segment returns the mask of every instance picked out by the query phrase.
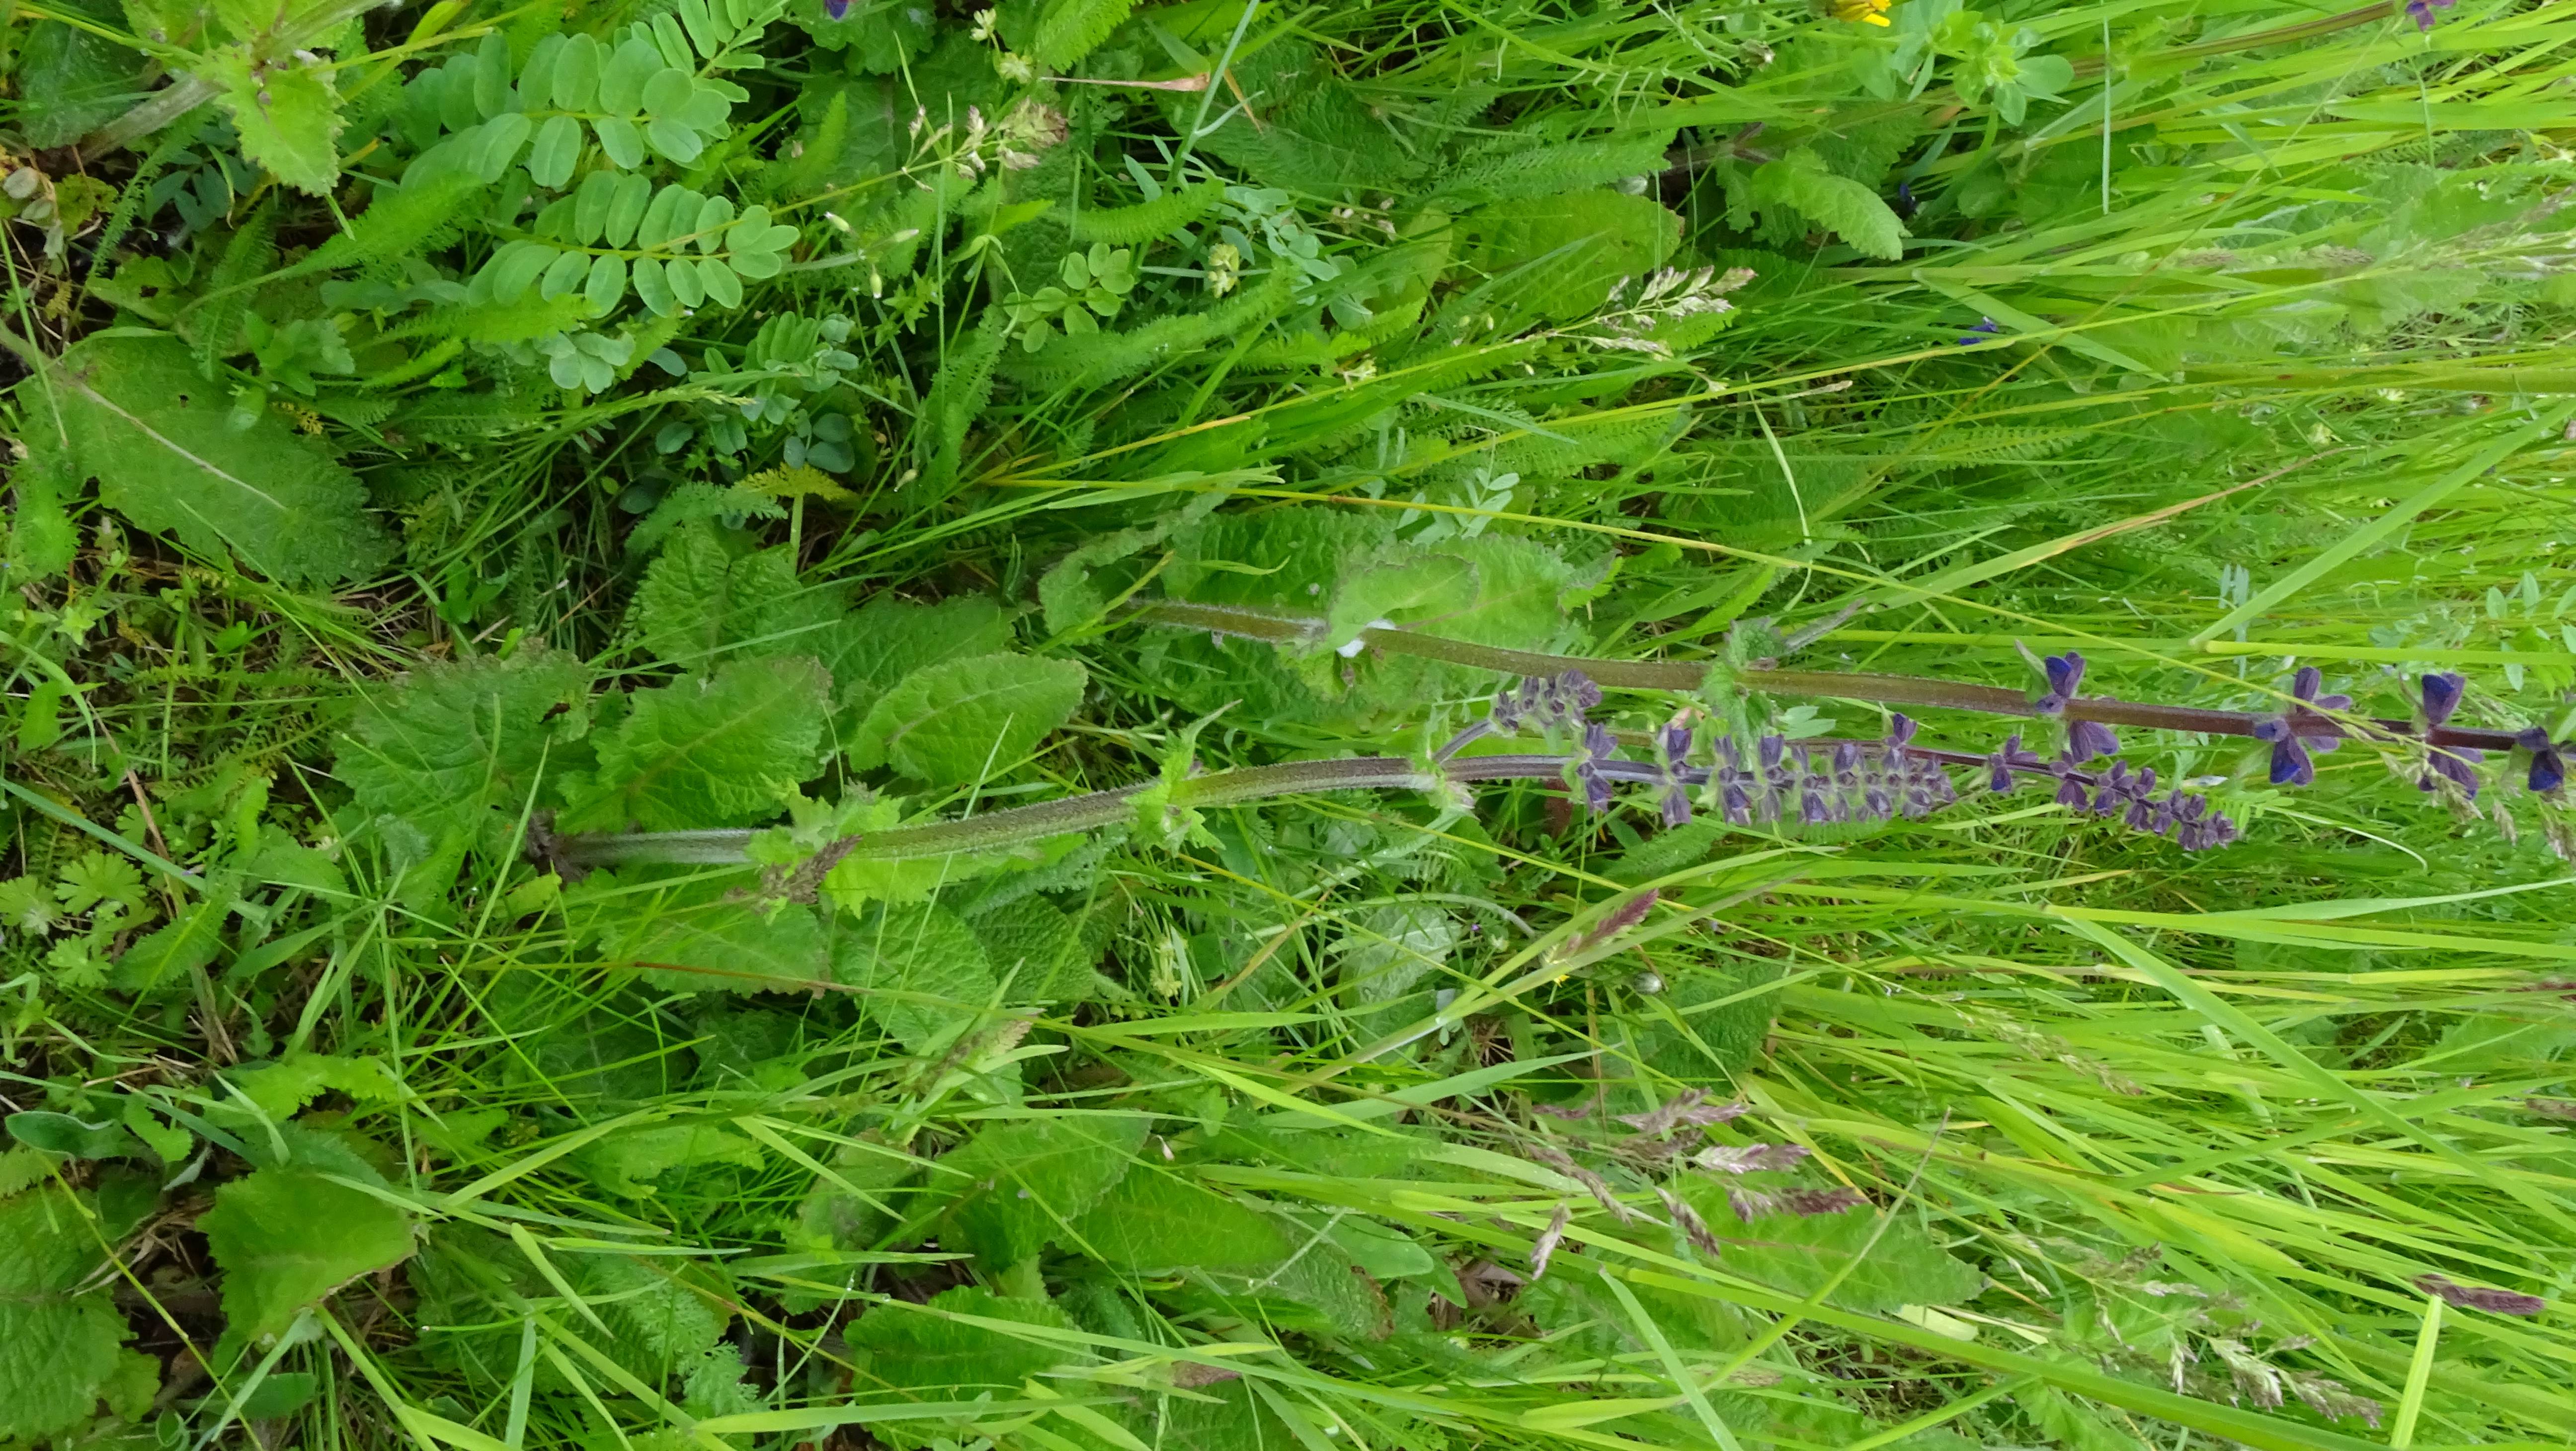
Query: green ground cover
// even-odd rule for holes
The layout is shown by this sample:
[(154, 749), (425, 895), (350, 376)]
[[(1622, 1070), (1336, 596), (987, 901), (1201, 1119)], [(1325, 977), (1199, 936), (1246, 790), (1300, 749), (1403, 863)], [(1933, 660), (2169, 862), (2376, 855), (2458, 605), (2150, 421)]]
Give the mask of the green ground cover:
[(2276, 0), (1756, 1), (1015, 0), (981, 11), (917, 1), (0, 0), (0, 434), (10, 446), (0, 634), (0, 1447), (1020, 1451), (2555, 1447), (2576, 1441), (2576, 926), (2562, 785), (2576, 657), (2572, 508), (2576, 8), (2422, 0), (2329, 14)]

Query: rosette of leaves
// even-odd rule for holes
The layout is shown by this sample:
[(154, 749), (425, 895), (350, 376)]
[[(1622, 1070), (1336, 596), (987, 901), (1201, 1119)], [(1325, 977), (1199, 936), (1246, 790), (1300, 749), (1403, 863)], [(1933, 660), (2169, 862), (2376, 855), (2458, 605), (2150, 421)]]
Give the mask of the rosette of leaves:
[(539, 187), (561, 188), (577, 173), (593, 144), (615, 169), (634, 170), (651, 154), (684, 166), (697, 160), (709, 142), (725, 134), (731, 106), (748, 98), (748, 91), (702, 72), (758, 64), (748, 46), (783, 6), (776, 0), (686, 0), (673, 11), (627, 28), (611, 43), (581, 34), (542, 37), (513, 76), (510, 47), (501, 33), (488, 34), (476, 52), (419, 73), (406, 86), (401, 126), (421, 151), (404, 180), (455, 168), (468, 170), (486, 182), (496, 182), (523, 153), (529, 176)]
[(1100, 330), (1093, 314), (1103, 319), (1115, 317), (1140, 279), (1131, 248), (1112, 248), (1105, 242), (1095, 242), (1087, 251), (1068, 253), (1058, 267), (1062, 285), (1047, 285), (1034, 294), (1013, 292), (1004, 299), (1005, 315), (1024, 349), (1033, 354), (1042, 351), (1060, 328), (1066, 336), (1084, 336)]
[(468, 305), (514, 304), (533, 288), (548, 301), (575, 291), (584, 292), (595, 316), (605, 315), (623, 300), (629, 287), (658, 316), (714, 301), (727, 308), (741, 305), (743, 279), (776, 276), (799, 232), (792, 226), (774, 223), (766, 206), (754, 204), (737, 215), (729, 197), (711, 197), (676, 183), (657, 188), (641, 174), (593, 171), (574, 194), (549, 205), (535, 220), (534, 235), (514, 239), (496, 251), (468, 284)]

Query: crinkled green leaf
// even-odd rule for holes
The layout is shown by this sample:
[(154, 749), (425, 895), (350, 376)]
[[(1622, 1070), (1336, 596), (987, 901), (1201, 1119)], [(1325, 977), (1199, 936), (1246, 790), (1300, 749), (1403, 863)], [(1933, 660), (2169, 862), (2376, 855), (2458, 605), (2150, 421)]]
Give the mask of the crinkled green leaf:
[(992, 1005), (997, 986), (982, 943), (956, 914), (929, 902), (871, 904), (853, 924), (845, 924), (835, 942), (833, 974), (842, 984), (860, 991), (862, 1010), (913, 1052), (925, 1053), (977, 1019)]
[[(1841, 1276), (1829, 1302), (1854, 1311), (1883, 1313), (1904, 1305), (1956, 1305), (1975, 1297), (1986, 1282), (1976, 1269), (1942, 1249), (1911, 1217), (1899, 1214), (1881, 1229), (1868, 1207), (1819, 1215), (1765, 1214), (1747, 1225), (1736, 1217), (1723, 1186), (1695, 1177), (1683, 1192), (1725, 1245), (1729, 1271), (1802, 1297), (1820, 1291), (1830, 1279)], [(1756, 1190), (1780, 1187), (1757, 1176), (1747, 1187)]]
[(295, 1051), (276, 1063), (231, 1071), (228, 1081), (273, 1121), (289, 1119), (325, 1092), (338, 1092), (360, 1103), (397, 1103), (407, 1096), (404, 1086), (387, 1061), (372, 1055), (353, 1057)]
[(492, 851), (503, 847), (526, 809), (542, 766), (581, 759), (568, 727), (581, 722), (590, 673), (578, 659), (559, 652), (526, 647), (505, 661), (487, 655), (454, 664), (428, 663), (402, 682), (368, 697), (349, 736), (343, 738), (334, 770), (368, 816), (396, 815), (434, 842), (456, 835)]
[(647, 831), (742, 826), (776, 814), (790, 794), (819, 768), (829, 679), (814, 660), (797, 657), (731, 661), (711, 676), (695, 676), (633, 695), (629, 713), (613, 730), (596, 734), (597, 772), (568, 790), (575, 804), (562, 815), (568, 830), (616, 829), (631, 824)]
[(1153, 1165), (1126, 1177), (1075, 1223), (1075, 1236), (1089, 1254), (1114, 1267), (1146, 1274), (1192, 1268), (1242, 1270), (1274, 1265), (1293, 1249), (1282, 1226), (1274, 1219), (1162, 1167)]
[(1073, 1352), (1062, 1338), (1023, 1337), (1001, 1328), (948, 1317), (963, 1316), (1062, 1330), (1073, 1328), (1064, 1314), (1048, 1301), (1002, 1297), (979, 1287), (961, 1286), (939, 1293), (918, 1309), (903, 1305), (879, 1307), (862, 1316), (847, 1336), (852, 1348), (867, 1353), (866, 1369), (854, 1388), (877, 1397), (889, 1394), (939, 1401), (964, 1401), (986, 1393), (998, 1399), (1015, 1396), (1025, 1380), (1072, 1358)]
[(792, 904), (776, 905), (727, 900), (731, 887), (679, 888), (673, 899), (644, 903), (627, 894), (608, 899), (600, 919), (604, 930), (599, 953), (605, 961), (643, 969), (643, 980), (661, 990), (678, 992), (812, 991), (815, 983), (831, 980), (831, 943), (813, 908)]
[(576, 1151), (572, 1162), (604, 1189), (625, 1198), (646, 1198), (655, 1193), (653, 1181), (674, 1170), (708, 1164), (726, 1164), (758, 1171), (769, 1162), (760, 1149), (742, 1136), (713, 1123), (629, 1127)]
[(1438, 905), (1414, 902), (1373, 908), (1353, 919), (1351, 932), (1337, 946), (1340, 980), (1351, 1006), (1370, 1011), (1376, 1018), (1411, 1020), (1429, 1011), (1427, 991), (1417, 996), (1414, 989), (1441, 969), (1462, 935), (1456, 922)]
[(217, 87), (221, 105), (234, 124), (244, 155), (289, 185), (316, 196), (328, 194), (339, 178), (339, 159), (335, 142), (343, 124), (331, 73), (324, 63), (255, 66), (249, 46), (232, 46), (205, 56), (199, 72)]
[(941, 787), (972, 784), (1015, 767), (1041, 740), (1072, 717), (1088, 683), (1088, 673), (1078, 662), (1002, 653), (940, 663), (912, 672), (876, 703), (861, 724), (850, 749), (852, 764), (862, 769), (888, 764), (904, 775)]
[[(172, 337), (97, 334), (66, 351), (52, 379), (74, 476), (96, 476), (103, 500), (145, 528), (173, 532), (190, 548), (218, 557), (228, 549), (259, 571), (288, 584), (323, 583), (362, 576), (380, 564), (388, 547), (355, 477), (297, 434), (281, 414), (265, 410), (245, 429), (233, 417), (229, 390), (199, 376), (186, 346)], [(31, 410), (30, 447), (61, 448), (41, 391), (32, 381), (20, 391), (21, 407)]]
[(981, 1261), (991, 1268), (1006, 1268), (1069, 1236), (1071, 1223), (1119, 1182), (1141, 1151), (1150, 1122), (1140, 1115), (1088, 1114), (993, 1124), (942, 1160), (942, 1168), (962, 1174), (971, 1182), (954, 1213), (958, 1228)]
[(412, 1253), (414, 1242), (409, 1215), (372, 1195), (300, 1169), (263, 1169), (219, 1187), (213, 1208), (198, 1222), (221, 1271), (226, 1346), (237, 1349), (285, 1331), (302, 1308), (317, 1303), (353, 1279), (400, 1262)]
[(0, 1200), (0, 1443), (36, 1440), (73, 1428), (87, 1418), (119, 1369), (122, 1344), (130, 1332), (103, 1290), (75, 1297), (72, 1293), (106, 1257), (86, 1198), (49, 1185)]
[(1415, 553), (1408, 559), (1360, 566), (1346, 573), (1336, 586), (1327, 615), (1325, 641), (1335, 647), (1357, 639), (1362, 631), (1384, 621), (1398, 626), (1425, 620), (1445, 626), (1449, 617), (1472, 606), (1477, 597), (1479, 580), (1474, 564), (1454, 553)]
[(1076, 1220), (1068, 1241), (1115, 1268), (1139, 1273), (1181, 1275), (1200, 1298), (1315, 1333), (1370, 1339), (1386, 1333), (1387, 1304), (1374, 1285), (1338, 1246), (1292, 1235), (1282, 1221), (1161, 1168), (1151, 1162), (1122, 1178), (1092, 1209)]
[(984, 596), (965, 595), (926, 606), (883, 593), (827, 631), (819, 651), (834, 677), (837, 707), (862, 713), (881, 695), (916, 670), (948, 660), (991, 654), (1006, 649), (1011, 640), (1009, 616), (999, 604)]
[(1089, 997), (1095, 972), (1078, 923), (1043, 897), (1031, 893), (988, 908), (979, 907), (967, 915), (968, 924), (985, 947), (995, 977), (1009, 984), (1012, 999), (1035, 1002), (1078, 1000)]
[(832, 627), (845, 617), (833, 590), (800, 585), (787, 549), (757, 549), (745, 534), (699, 519), (677, 529), (652, 562), (629, 610), (626, 629), (646, 650), (665, 662), (702, 671), (728, 655), (822, 654), (834, 644)]
[[(138, 100), (144, 60), (137, 52), (84, 28), (49, 20), (30, 26), (15, 68), (20, 104), (16, 120), (26, 142), (39, 150), (66, 145), (117, 116)], [(96, 0), (72, 0), (56, 8), (113, 28), (123, 19), (115, 6)]]

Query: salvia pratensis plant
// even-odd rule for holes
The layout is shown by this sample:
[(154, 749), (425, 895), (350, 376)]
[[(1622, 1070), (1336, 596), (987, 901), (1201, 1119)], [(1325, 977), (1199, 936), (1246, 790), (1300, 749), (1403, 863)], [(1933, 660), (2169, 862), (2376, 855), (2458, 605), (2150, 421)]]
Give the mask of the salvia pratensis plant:
[[(2350, 695), (2321, 693), (2322, 672), (2298, 668), (2279, 712), (2209, 710), (2082, 695), (2087, 663), (2079, 651), (2035, 659), (2043, 684), (2035, 696), (1931, 678), (1701, 664), (1583, 661), (1475, 646), (1377, 625), (1360, 637), (1371, 648), (1493, 669), (1532, 673), (1493, 696), (1486, 713), (1417, 764), (1393, 757), (1356, 757), (1241, 769), (1181, 783), (1191, 801), (1217, 802), (1350, 788), (1433, 789), (1444, 781), (1560, 780), (1590, 812), (1607, 811), (1621, 786), (1645, 787), (1664, 826), (1686, 825), (1701, 808), (1736, 826), (1811, 825), (1921, 818), (1960, 798), (1949, 771), (1968, 767), (1987, 794), (2008, 795), (2027, 782), (2054, 783), (2053, 801), (2071, 811), (2202, 852), (2240, 839), (2238, 823), (2199, 792), (2122, 759), (2111, 724), (2249, 738), (2270, 745), (2269, 784), (2303, 788), (2317, 781), (2312, 757), (2354, 738), (2420, 757), (2419, 786), (2474, 801), (2486, 752), (2519, 752), (2525, 790), (2554, 803), (2565, 777), (2559, 749), (2542, 729), (2480, 730), (2450, 724), (2466, 686), (2455, 672), (2420, 676), (2415, 720), (2356, 718)], [(1592, 713), (1605, 700), (1597, 672), (1636, 687), (1720, 680), (1761, 695), (1817, 697), (2062, 721), (2063, 746), (2051, 757), (2028, 748), (2018, 730), (1984, 753), (1919, 746), (1917, 721), (1892, 708), (1886, 735), (1868, 741), (1704, 732), (1684, 715), (1651, 731), (1637, 755)], [(915, 857), (1033, 840), (1117, 823), (1138, 788), (987, 813), (968, 822), (910, 826), (836, 843), (838, 853)], [(602, 862), (739, 860), (750, 833), (682, 832), (614, 837), (541, 836), (540, 852), (575, 869)], [(1186, 604), (1144, 607), (1143, 619), (1282, 643), (1311, 637), (1321, 623)], [(1476, 742), (1522, 734), (1550, 737), (1568, 748), (1555, 754), (1463, 755)], [(2551, 815), (2551, 841), (2565, 839)]]
[(2569, 909), (2564, 873), (2515, 828), (2564, 846), (2576, 606), (2563, 561), (2576, 412), (2565, 113), (2576, 9), (2521, 0), (2378, 0), (2329, 14), (2270, 0), (1828, 0), (1807, 4), (1194, 0), (32, 0), (0, 19), (0, 1451), (790, 1451), (1191, 1451), (2482, 1446), (2568, 1443)]

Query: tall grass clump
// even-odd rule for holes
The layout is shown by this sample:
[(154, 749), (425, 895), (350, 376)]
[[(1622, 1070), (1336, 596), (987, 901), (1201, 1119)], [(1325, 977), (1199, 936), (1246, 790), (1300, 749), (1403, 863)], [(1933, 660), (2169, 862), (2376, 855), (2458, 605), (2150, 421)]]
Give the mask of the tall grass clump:
[(2576, 399), (2569, 151), (2576, 12), (2531, 0), (2406, 0), (2330, 14), (2265, 0), (1767, 3), (629, 0), (584, 4), (20, 0), (0, 30), (0, 435), (9, 445), (0, 630), (0, 1448), (1068, 1451), (2544, 1447), (2576, 1441), (2576, 898), (2571, 900)]

